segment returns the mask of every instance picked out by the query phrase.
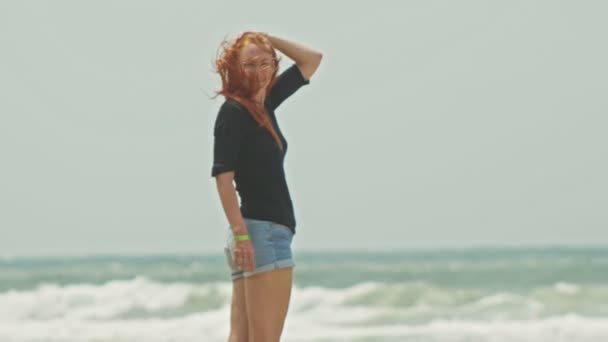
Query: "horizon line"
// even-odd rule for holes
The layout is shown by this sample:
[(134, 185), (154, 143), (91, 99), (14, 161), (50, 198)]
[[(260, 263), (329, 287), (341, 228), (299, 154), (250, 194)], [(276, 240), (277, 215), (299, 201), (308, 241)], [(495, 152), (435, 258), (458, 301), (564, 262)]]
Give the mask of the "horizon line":
[[(295, 249), (294, 253), (314, 254), (315, 253), (368, 253), (372, 254), (410, 252), (429, 252), (448, 251), (459, 252), (489, 250), (538, 250), (561, 249), (575, 250), (580, 249), (608, 249), (608, 244), (556, 244), (504, 244), (453, 246), (454, 245), (420, 246), (394, 247), (366, 247), (362, 246), (340, 247), (300, 248)], [(223, 247), (218, 247), (218, 249), (203, 249), (195, 251), (179, 251), (133, 252), (103, 251), (62, 253), (19, 253), (7, 252), (0, 254), (0, 261), (4, 261), (13, 259), (48, 258), (58, 259), (65, 258), (81, 257), (85, 258), (90, 257), (94, 258), (113, 257), (171, 257), (179, 256), (183, 257), (200, 256), (208, 256), (223, 255), (222, 251)]]

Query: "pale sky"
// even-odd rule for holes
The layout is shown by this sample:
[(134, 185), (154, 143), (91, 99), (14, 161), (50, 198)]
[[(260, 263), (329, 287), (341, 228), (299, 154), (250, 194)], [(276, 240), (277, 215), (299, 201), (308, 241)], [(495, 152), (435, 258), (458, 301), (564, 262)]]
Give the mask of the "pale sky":
[[(260, 30), (314, 47), (324, 53), (324, 61), (310, 83), (282, 105), (276, 113), (290, 147), (286, 159), (287, 179), (296, 209), (297, 231), (292, 247), (297, 250), (418, 248), (517, 245), (608, 244), (608, 86), (607, 3), (598, 1), (312, 1), (289, 4), (283, 1), (1, 1), (0, 5), (0, 255), (121, 253), (128, 254), (221, 252), (228, 226), (210, 172), (212, 160), (212, 127), (222, 98), (210, 99), (220, 80), (210, 67), (221, 40), (245, 30)], [(284, 56), (282, 68), (292, 63)]]

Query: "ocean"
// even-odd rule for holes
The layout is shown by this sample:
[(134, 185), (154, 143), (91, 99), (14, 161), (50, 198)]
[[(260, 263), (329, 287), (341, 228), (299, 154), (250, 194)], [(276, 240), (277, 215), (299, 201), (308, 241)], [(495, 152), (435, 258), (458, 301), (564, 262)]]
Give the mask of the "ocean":
[[(295, 250), (294, 286), (282, 341), (442, 341), (493, 342), (504, 341), (565, 342), (608, 341), (608, 247), (545, 247), (529, 248), (421, 249), (405, 251), (300, 252)], [(91, 256), (71, 257), (4, 257), (0, 259), (0, 342), (97, 342), (226, 341), (229, 328), (230, 279), (222, 250), (214, 254), (204, 255)]]

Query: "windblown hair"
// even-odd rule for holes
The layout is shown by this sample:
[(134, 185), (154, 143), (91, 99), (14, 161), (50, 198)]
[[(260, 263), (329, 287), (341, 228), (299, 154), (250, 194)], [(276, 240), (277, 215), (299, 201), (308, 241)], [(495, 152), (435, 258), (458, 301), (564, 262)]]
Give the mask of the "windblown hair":
[(259, 125), (267, 129), (276, 141), (280, 149), (283, 150), (283, 145), (279, 136), (272, 125), (269, 115), (263, 105), (259, 106), (254, 102), (253, 97), (259, 89), (255, 86), (257, 83), (256, 75), (248, 76), (243, 70), (239, 61), (239, 54), (242, 48), (249, 44), (255, 44), (260, 48), (268, 52), (272, 55), (274, 71), (270, 81), (266, 87), (266, 93), (267, 95), (276, 81), (279, 60), (275, 51), (268, 39), (262, 34), (254, 32), (244, 32), (235, 39), (231, 41), (224, 40), (220, 47), (218, 55), (215, 61), (215, 70), (220, 76), (222, 83), (222, 88), (216, 92), (215, 97), (221, 95), (228, 99), (232, 99), (238, 102), (245, 107)]

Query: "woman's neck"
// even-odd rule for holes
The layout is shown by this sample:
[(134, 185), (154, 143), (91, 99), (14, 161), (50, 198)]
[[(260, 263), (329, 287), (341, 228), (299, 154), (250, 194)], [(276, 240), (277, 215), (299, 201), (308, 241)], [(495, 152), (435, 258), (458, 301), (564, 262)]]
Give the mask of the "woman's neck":
[(264, 91), (262, 91), (255, 95), (253, 99), (256, 104), (263, 107), (264, 105), (266, 95)]

